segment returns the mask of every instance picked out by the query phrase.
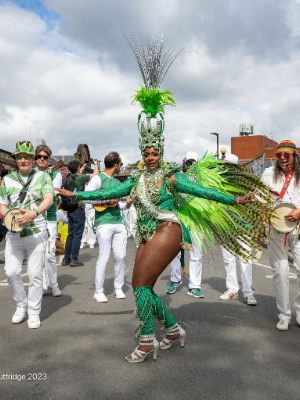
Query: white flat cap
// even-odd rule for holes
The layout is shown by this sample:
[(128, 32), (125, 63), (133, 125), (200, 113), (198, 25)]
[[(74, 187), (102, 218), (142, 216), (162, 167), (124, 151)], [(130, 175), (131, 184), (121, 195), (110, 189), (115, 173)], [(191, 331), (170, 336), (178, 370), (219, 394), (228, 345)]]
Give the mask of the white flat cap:
[(185, 159), (188, 160), (193, 160), (197, 161), (199, 157), (199, 156), (196, 152), (192, 151), (188, 151), (186, 154)]
[(237, 164), (239, 160), (238, 158), (239, 157), (234, 154), (229, 153), (225, 155), (225, 161), (229, 162), (230, 163)]

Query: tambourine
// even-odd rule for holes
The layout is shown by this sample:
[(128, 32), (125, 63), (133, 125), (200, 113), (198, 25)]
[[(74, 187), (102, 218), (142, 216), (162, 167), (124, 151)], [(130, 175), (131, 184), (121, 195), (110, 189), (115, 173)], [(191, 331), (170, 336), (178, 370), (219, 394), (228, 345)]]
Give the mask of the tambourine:
[(22, 216), (21, 210), (16, 208), (15, 208), (7, 211), (6, 213), (3, 221), (5, 226), (9, 231), (17, 233), (17, 232), (21, 232), (23, 228), (18, 222), (18, 218)]
[(296, 209), (296, 207), (294, 204), (287, 202), (282, 202), (275, 205), (273, 217), (272, 215), (271, 219), (271, 223), (274, 229), (279, 232), (282, 233), (288, 233), (292, 231), (298, 225), (298, 221), (289, 221), (284, 217), (286, 216), (292, 211)]

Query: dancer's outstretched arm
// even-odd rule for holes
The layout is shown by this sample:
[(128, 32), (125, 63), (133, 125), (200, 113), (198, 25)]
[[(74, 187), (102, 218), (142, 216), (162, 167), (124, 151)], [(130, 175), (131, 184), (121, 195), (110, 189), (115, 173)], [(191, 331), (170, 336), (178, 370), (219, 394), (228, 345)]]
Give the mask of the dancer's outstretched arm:
[(190, 181), (186, 176), (180, 173), (173, 175), (170, 179), (171, 183), (177, 191), (183, 193), (212, 200), (226, 204), (231, 204), (229, 205), (237, 204), (241, 204), (245, 203), (250, 202), (255, 193), (249, 193), (243, 196), (239, 197), (222, 193), (214, 189), (204, 187), (196, 183)]
[(59, 192), (62, 196), (67, 197), (74, 197), (78, 200), (104, 200), (115, 199), (128, 196), (130, 193), (133, 186), (132, 179), (129, 179), (119, 185), (107, 190), (83, 191), (78, 192), (74, 192), (68, 191), (64, 189), (60, 189)]

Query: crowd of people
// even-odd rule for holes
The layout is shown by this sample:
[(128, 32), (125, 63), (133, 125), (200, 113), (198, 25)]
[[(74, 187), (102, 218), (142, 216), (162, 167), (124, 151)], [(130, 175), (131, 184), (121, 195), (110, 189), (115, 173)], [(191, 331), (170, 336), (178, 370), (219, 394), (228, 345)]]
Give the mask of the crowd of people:
[[(178, 171), (165, 174), (161, 172), (160, 163), (161, 153), (147, 144), (142, 150), (145, 168), (136, 183), (132, 176), (122, 183), (115, 177), (119, 174), (122, 164), (121, 156), (116, 152), (109, 152), (104, 159), (105, 170), (101, 172), (96, 167), (92, 174), (84, 173), (84, 169), (76, 159), (68, 164), (69, 174), (64, 178), (59, 170), (48, 167), (52, 152), (47, 145), (38, 145), (35, 150), (30, 142), (17, 142), (15, 151), (12, 156), (16, 161), (17, 169), (2, 177), (0, 192), (0, 214), (5, 218), (14, 208), (22, 211), (16, 218), (18, 229), (5, 231), (5, 253), (4, 268), (16, 307), (11, 323), (17, 324), (26, 320), (29, 328), (35, 329), (40, 327), (40, 316), (43, 294), (48, 292), (54, 297), (61, 297), (55, 254), (57, 236), (58, 205), (64, 209), (68, 224), (68, 232), (62, 266), (79, 267), (85, 265), (79, 258), (80, 249), (87, 243), (92, 249), (98, 241), (99, 254), (95, 269), (95, 291), (93, 297), (98, 303), (106, 303), (105, 286), (105, 273), (111, 250), (113, 251), (115, 266), (114, 285), (116, 299), (126, 298), (123, 288), (125, 274), (127, 237), (134, 232), (138, 247), (133, 271), (132, 286), (136, 300), (138, 316), (140, 320), (139, 343), (133, 352), (125, 358), (129, 362), (142, 362), (151, 353), (156, 360), (158, 349), (169, 349), (176, 340), (184, 346), (186, 333), (153, 290), (154, 284), (166, 267), (170, 264), (170, 278), (165, 292), (172, 295), (182, 283), (182, 247), (189, 251), (189, 285), (187, 294), (201, 300), (205, 295), (201, 289), (202, 267), (202, 249), (195, 237), (195, 233), (189, 232), (184, 225), (176, 220), (173, 190), (230, 205), (251, 203), (254, 194), (250, 193), (235, 197), (192, 183), (184, 176), (200, 157), (193, 151), (187, 152)], [(274, 274), (273, 279), (279, 319), (276, 328), (281, 331), (288, 330), (292, 314), (289, 298), (289, 275), (288, 252), (292, 251), (297, 272), (297, 293), (294, 303), (296, 322), (300, 326), (300, 245), (298, 227), (300, 216), (300, 165), (296, 145), (287, 140), (278, 143), (275, 165), (265, 170), (262, 178), (272, 194), (275, 203), (283, 200), (294, 204), (294, 208), (285, 218), (296, 224), (294, 229), (284, 234), (272, 228), (269, 240), (270, 264)], [(239, 289), (236, 267), (238, 261), (241, 267), (242, 291), (246, 304), (254, 307), (257, 303), (252, 286), (252, 259), (236, 256), (222, 245), (221, 252), (226, 273), (226, 289), (220, 297), (224, 302), (237, 298)], [(165, 336), (160, 343), (155, 338), (153, 320), (154, 315), (165, 327)], [(23, 261), (26, 257), (29, 281), (28, 294), (26, 294), (21, 274)], [(238, 163), (237, 156), (227, 154), (225, 162)], [(134, 221), (124, 211), (133, 210)], [(146, 185), (147, 191), (142, 192)]]

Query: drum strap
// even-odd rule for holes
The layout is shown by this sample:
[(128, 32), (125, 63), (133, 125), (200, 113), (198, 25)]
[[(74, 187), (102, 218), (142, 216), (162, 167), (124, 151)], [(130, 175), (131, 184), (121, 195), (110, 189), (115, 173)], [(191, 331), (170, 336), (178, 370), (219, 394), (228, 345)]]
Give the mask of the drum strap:
[(34, 176), (35, 171), (33, 170), (32, 170), (28, 177), (26, 184), (25, 185), (21, 178), (19, 178), (19, 182), (21, 183), (23, 187), (19, 195), (19, 198), (20, 204), (21, 206), (23, 202), (27, 193), (27, 189), (28, 189), (31, 182)]
[[(281, 190), (278, 197), (283, 198), (286, 193), (292, 179), (294, 174), (294, 172), (289, 172), (285, 177), (285, 181)], [(283, 249), (286, 247), (288, 240), (289, 233), (285, 233), (284, 238), (283, 236), (283, 241), (282, 246), (283, 244)]]
[(279, 194), (279, 197), (283, 198), (286, 193), (292, 179), (294, 174), (294, 172), (291, 172), (285, 176), (285, 181), (281, 190)]

